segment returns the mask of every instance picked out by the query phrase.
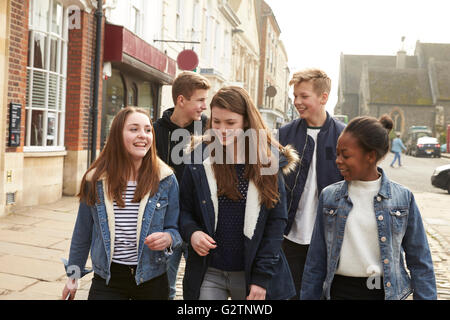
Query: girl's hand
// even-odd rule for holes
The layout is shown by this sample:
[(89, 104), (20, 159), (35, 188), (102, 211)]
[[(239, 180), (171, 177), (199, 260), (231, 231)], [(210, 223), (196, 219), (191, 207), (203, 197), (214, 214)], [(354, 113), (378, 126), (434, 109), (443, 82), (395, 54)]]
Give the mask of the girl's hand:
[(62, 293), (62, 299), (65, 300), (70, 292), (70, 298), (69, 296), (68, 300), (74, 300), (78, 286), (78, 284), (76, 280), (75, 279), (71, 279), (69, 278), (66, 283)]
[(170, 234), (166, 232), (155, 232), (146, 237), (144, 244), (147, 245), (150, 250), (157, 251), (161, 251), (169, 247), (172, 243), (172, 238)]
[(207, 234), (201, 231), (197, 231), (192, 234), (191, 239), (191, 244), (196, 253), (201, 256), (205, 256), (209, 254), (209, 250), (212, 249), (216, 248), (217, 246), (213, 238), (212, 238)]
[(263, 288), (259, 286), (253, 284), (251, 285), (250, 286), (250, 292), (248, 297), (247, 295), (247, 300), (265, 300), (266, 296), (266, 289)]

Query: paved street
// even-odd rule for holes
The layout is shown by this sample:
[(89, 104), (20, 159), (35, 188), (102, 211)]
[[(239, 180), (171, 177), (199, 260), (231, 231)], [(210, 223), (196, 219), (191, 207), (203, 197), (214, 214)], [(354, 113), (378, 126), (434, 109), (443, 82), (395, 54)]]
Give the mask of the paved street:
[[(40, 299), (49, 300), (60, 299), (66, 277), (61, 258), (67, 258), (73, 226), (75, 222), (78, 203), (76, 197), (64, 197), (59, 201), (53, 204), (30, 207), (17, 208), (14, 214), (0, 219), (0, 300), (9, 299), (20, 299), (29, 300)], [(426, 228), (431, 249), (437, 278), (438, 292), (439, 299), (450, 300), (450, 265), (449, 261), (450, 225), (450, 196), (445, 191), (431, 187), (430, 178), (435, 166), (446, 163), (450, 163), (450, 159), (419, 159), (403, 156), (404, 164), (403, 168), (390, 168), (389, 164), (393, 155), (389, 155), (382, 164), (390, 178), (411, 188), (421, 211)], [(88, 275), (81, 280), (76, 299), (86, 299), (90, 285), (92, 275)], [(180, 272), (177, 284), (177, 299), (181, 299), (182, 272)], [(180, 270), (184, 271), (184, 261)]]

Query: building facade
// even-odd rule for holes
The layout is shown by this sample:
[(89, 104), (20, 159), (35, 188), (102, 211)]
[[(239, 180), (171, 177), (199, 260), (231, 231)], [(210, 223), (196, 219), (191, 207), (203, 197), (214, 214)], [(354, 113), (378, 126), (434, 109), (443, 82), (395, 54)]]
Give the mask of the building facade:
[(396, 56), (367, 56), (341, 55), (339, 86), (338, 93), (339, 97), (334, 113), (347, 115), (349, 120), (359, 115), (368, 115), (379, 117), (383, 114), (389, 114), (394, 121), (394, 131), (405, 134), (410, 126), (417, 125), (424, 125), (430, 127), (436, 137), (444, 135), (448, 124), (450, 124), (450, 44), (424, 43), (417, 41), (414, 55), (410, 56), (403, 49), (399, 50)]
[[(162, 84), (170, 84), (175, 75), (176, 62), (140, 38), (136, 34), (122, 26), (111, 42), (113, 25), (96, 12), (96, 1), (84, 0), (10, 0), (1, 2), (0, 13), (2, 26), (0, 33), (0, 54), (1, 88), (2, 121), (1, 130), (4, 143), (0, 155), (0, 166), (5, 174), (0, 181), (1, 214), (8, 214), (15, 206), (34, 205), (54, 202), (64, 194), (73, 196), (78, 192), (82, 177), (92, 160), (92, 152), (98, 155), (103, 143), (111, 109), (116, 106), (137, 105), (148, 109), (154, 116), (160, 100)], [(98, 130), (93, 133), (92, 111), (94, 91), (94, 76), (96, 49), (100, 56), (100, 73), (105, 75), (98, 85)], [(100, 46), (96, 47), (97, 31), (97, 22), (101, 18), (102, 31)], [(113, 3), (104, 0), (105, 12), (113, 10)], [(118, 77), (122, 85), (113, 85)]]
[[(5, 0), (0, 3), (0, 99), (1, 113), (0, 136), (4, 143), (0, 150), (0, 167), (5, 174), (0, 178), (0, 215), (12, 212), (14, 207), (51, 203), (66, 195), (77, 195), (84, 173), (103, 147), (113, 118), (122, 107), (131, 105), (146, 108), (154, 119), (160, 117), (165, 109), (172, 107), (171, 82), (180, 71), (176, 61), (179, 53), (186, 49), (193, 50), (199, 56), (199, 65), (193, 70), (208, 78), (212, 85), (208, 103), (215, 92), (225, 85), (239, 85), (246, 89), (257, 104), (259, 95), (260, 69), (260, 31), (257, 19), (260, 1), (252, 0), (102, 0), (103, 11), (99, 11), (95, 0)], [(271, 110), (284, 119), (286, 110), (294, 108), (287, 96), (287, 54), (277, 37), (275, 43), (278, 52), (273, 57), (270, 78), (278, 93), (271, 103)], [(268, 126), (275, 129), (281, 121), (275, 120)], [(100, 72), (98, 85), (95, 80), (95, 70)], [(92, 107), (97, 94), (97, 111)], [(102, 29), (97, 30), (99, 20)]]
[(260, 43), (260, 60), (259, 77), (257, 105), (265, 121), (269, 128), (276, 129), (280, 127), (287, 119), (289, 83), (288, 85), (289, 78), (288, 57), (283, 43), (280, 38), (281, 31), (273, 12), (264, 0), (258, 0), (257, 3), (259, 11), (257, 15), (259, 29)]

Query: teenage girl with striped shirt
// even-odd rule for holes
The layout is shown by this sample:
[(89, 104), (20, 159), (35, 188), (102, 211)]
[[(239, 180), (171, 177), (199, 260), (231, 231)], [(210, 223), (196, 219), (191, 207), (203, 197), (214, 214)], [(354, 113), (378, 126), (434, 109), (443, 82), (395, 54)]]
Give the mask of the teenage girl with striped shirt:
[(80, 206), (70, 248), (69, 261), (65, 262), (66, 270), (69, 277), (62, 294), (63, 299), (74, 299), (76, 291), (76, 279), (90, 272), (84, 269), (90, 251), (94, 275), (88, 299), (168, 299), (169, 290), (166, 269), (166, 260), (173, 248), (181, 244), (181, 238), (178, 232), (179, 198), (178, 185), (173, 171), (157, 157), (152, 124), (146, 111), (131, 106), (121, 110), (114, 118), (105, 148), (83, 177), (80, 189)]

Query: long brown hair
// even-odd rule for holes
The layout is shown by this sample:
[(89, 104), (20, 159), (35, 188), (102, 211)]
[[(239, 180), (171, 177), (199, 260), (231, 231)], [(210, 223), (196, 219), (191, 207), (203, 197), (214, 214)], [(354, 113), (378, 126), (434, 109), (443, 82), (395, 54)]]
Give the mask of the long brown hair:
[[(280, 150), (282, 149), (278, 142), (274, 139), (264, 123), (260, 114), (246, 90), (242, 88), (234, 86), (230, 86), (221, 88), (214, 96), (210, 104), (210, 108), (216, 107), (226, 109), (230, 111), (244, 116), (245, 130), (252, 129), (256, 132), (263, 132), (268, 145), (258, 143), (250, 145), (247, 141), (245, 147), (246, 157), (246, 161), (244, 174), (246, 179), (253, 181), (257, 188), (261, 198), (261, 202), (269, 209), (274, 207), (279, 200), (278, 183), (277, 173), (269, 175), (261, 174), (263, 168), (267, 167), (262, 160), (260, 155), (270, 156), (272, 146)], [(219, 196), (223, 195), (234, 201), (243, 198), (237, 187), (238, 184), (237, 177), (233, 164), (221, 164), (214, 162), (212, 166), (216, 178), (218, 194)], [(249, 149), (256, 146), (256, 163), (249, 163)], [(209, 128), (212, 128), (212, 117), (209, 118)], [(258, 150), (261, 146), (263, 150)]]
[[(107, 193), (109, 198), (115, 200), (120, 207), (124, 207), (123, 193), (126, 189), (129, 177), (133, 175), (137, 177), (137, 184), (134, 196), (133, 202), (139, 202), (149, 191), (151, 197), (155, 194), (158, 188), (160, 179), (159, 172), (159, 160), (156, 153), (156, 147), (155, 140), (153, 137), (151, 148), (144, 157), (141, 165), (136, 175), (135, 169), (132, 161), (124, 146), (123, 133), (125, 123), (128, 116), (133, 113), (137, 112), (145, 114), (151, 120), (147, 112), (143, 109), (132, 107), (125, 107), (117, 114), (112, 122), (110, 132), (105, 147), (95, 162), (90, 167), (84, 175), (82, 180), (79, 194), (77, 196), (83, 201), (92, 206), (99, 201), (97, 189), (97, 181), (102, 178), (106, 178)], [(154, 138), (154, 130), (152, 124), (152, 133)]]

